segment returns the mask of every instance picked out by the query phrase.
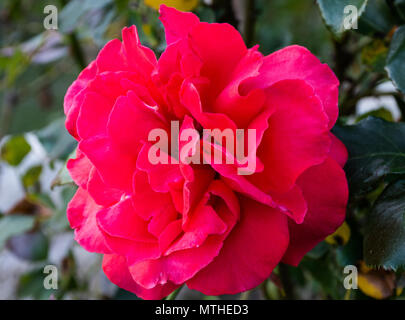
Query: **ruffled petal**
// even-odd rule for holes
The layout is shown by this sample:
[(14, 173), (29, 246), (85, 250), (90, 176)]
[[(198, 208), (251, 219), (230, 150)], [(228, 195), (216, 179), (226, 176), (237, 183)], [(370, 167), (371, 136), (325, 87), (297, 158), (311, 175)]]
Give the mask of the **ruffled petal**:
[(330, 133), (331, 141), (332, 143), (330, 149), (329, 156), (333, 159), (343, 168), (346, 163), (348, 159), (348, 152), (345, 146), (334, 134)]
[(192, 49), (202, 61), (202, 66), (200, 76), (210, 80), (209, 84), (203, 92), (201, 96), (203, 99), (203, 106), (209, 108), (213, 103), (218, 94), (231, 82), (233, 72), (241, 60), (247, 53), (247, 48), (239, 32), (232, 26), (228, 24), (210, 23), (202, 22), (193, 27), (189, 35), (189, 44)]
[(111, 282), (122, 288), (135, 294), (139, 297), (146, 300), (159, 300), (165, 297), (178, 288), (179, 287), (171, 283), (168, 283), (164, 285), (158, 285), (151, 289), (146, 289), (137, 284), (133, 279), (128, 269), (127, 263), (125, 257), (117, 255), (111, 254), (109, 255), (104, 255), (102, 268), (104, 272)]
[(104, 236), (97, 225), (96, 218), (97, 213), (103, 208), (98, 206), (84, 189), (79, 187), (75, 195), (69, 203), (67, 209), (67, 216), (71, 227), (75, 229), (75, 240), (88, 251), (100, 253), (111, 253), (110, 247), (108, 246)]
[(316, 96), (321, 100), (323, 107), (329, 118), (329, 129), (333, 127), (338, 117), (338, 91), (339, 81), (333, 72), (326, 64), (322, 64), (308, 49), (297, 45), (292, 45), (275, 52), (266, 57), (260, 71), (260, 76), (245, 82), (243, 92), (252, 88), (266, 88), (279, 81), (290, 79), (300, 79), (306, 81), (313, 89)]
[(269, 102), (278, 108), (269, 119), (269, 129), (265, 132), (262, 142), (258, 149), (257, 155), (265, 165), (263, 172), (248, 176), (248, 179), (262, 190), (282, 193), (291, 189), (295, 183), (296, 179), (309, 167), (322, 163), (327, 157), (331, 144), (328, 127), (328, 119), (318, 98), (311, 87), (301, 80), (284, 80), (270, 87), (267, 91)]
[[(190, 218), (190, 222), (184, 228), (189, 234), (175, 242), (170, 247), (159, 259), (146, 260), (130, 266), (130, 271), (136, 282), (146, 288), (151, 288), (159, 284), (163, 284), (169, 281), (176, 284), (180, 284), (191, 278), (200, 270), (206, 266), (216, 257), (222, 246), (223, 242), (234, 227), (239, 217), (239, 204), (234, 194), (221, 181), (214, 181), (211, 185), (208, 192), (212, 195), (209, 202), (212, 206), (215, 212), (210, 209), (204, 208), (204, 212), (200, 211), (193, 212), (193, 214), (201, 216), (194, 219)], [(176, 221), (171, 228), (174, 235), (178, 234), (181, 227), (181, 221)]]
[(141, 45), (139, 39), (135, 25), (122, 30), (122, 36), (123, 42), (117, 39), (112, 40), (105, 45), (98, 55), (96, 59), (99, 72), (112, 71), (130, 71), (135, 72), (145, 79), (150, 77), (157, 64), (156, 58), (152, 50)]
[(345, 174), (341, 167), (333, 159), (329, 158), (323, 163), (309, 169), (298, 179), (298, 184), (302, 190), (305, 198), (308, 204), (308, 212), (303, 223), (299, 225), (291, 221), (289, 222), (290, 238), (290, 243), (287, 251), (283, 259), (286, 263), (297, 266), (305, 254), (313, 248), (318, 243), (334, 232), (343, 223), (348, 199), (348, 188)]
[(155, 242), (156, 238), (148, 232), (148, 223), (137, 215), (132, 204), (132, 198), (127, 198), (111, 207), (100, 210), (97, 215), (97, 221), (102, 230), (111, 236), (141, 242)]
[(238, 128), (247, 128), (249, 123), (257, 116), (263, 107), (265, 100), (265, 95), (262, 89), (254, 89), (244, 95), (241, 95), (240, 90), (240, 84), (246, 79), (259, 75), (258, 71), (263, 62), (263, 55), (257, 51), (257, 47), (252, 49), (248, 50), (247, 54), (241, 59), (232, 74), (230, 82), (222, 92), (218, 96), (215, 101), (213, 109), (215, 112), (225, 114), (233, 120), (237, 124)]
[(87, 191), (97, 204), (106, 207), (110, 206), (120, 201), (120, 200), (124, 194), (123, 191), (109, 186), (103, 181), (101, 177), (96, 168), (93, 167), (90, 172), (88, 181), (87, 186)]
[(89, 82), (96, 76), (97, 72), (97, 65), (95, 61), (92, 61), (79, 75), (78, 77), (72, 84), (68, 89), (64, 98), (64, 109), (65, 115), (68, 115), (73, 104), (73, 100), (82, 90), (86, 88)]
[(289, 237), (287, 222), (287, 217), (276, 210), (244, 197), (241, 199), (241, 218), (225, 241), (224, 245), (219, 254), (212, 262), (191, 279), (187, 281), (187, 286), (191, 289), (197, 290), (207, 295), (211, 295), (234, 294), (254, 288), (264, 281), (271, 273), (274, 268), (280, 261), (288, 245)]
[(164, 26), (165, 30), (166, 38), (166, 42), (168, 46), (173, 43), (185, 38), (186, 38), (193, 26), (199, 23), (199, 18), (195, 14), (188, 12), (182, 12), (170, 7), (168, 7), (165, 5), (161, 5), (159, 10), (160, 14), (160, 19)]
[(110, 186), (114, 188), (119, 189), (130, 194), (132, 190), (132, 177), (136, 168), (136, 158), (133, 157), (121, 152), (113, 145), (108, 137), (104, 136), (97, 136), (81, 141), (79, 144), (78, 149), (85, 154), (97, 169), (103, 180)]
[(78, 149), (76, 151), (76, 158), (68, 160), (67, 165), (66, 165), (70, 175), (74, 182), (79, 186), (87, 190), (87, 186), (90, 176), (90, 172), (93, 168), (92, 164), (86, 156)]

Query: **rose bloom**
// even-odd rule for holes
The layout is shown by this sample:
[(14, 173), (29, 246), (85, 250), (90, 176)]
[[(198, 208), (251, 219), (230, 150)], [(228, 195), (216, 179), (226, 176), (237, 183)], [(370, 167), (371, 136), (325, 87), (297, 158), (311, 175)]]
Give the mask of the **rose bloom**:
[[(196, 15), (161, 6), (160, 12), (166, 35), (167, 47), (158, 61), (151, 50), (141, 45), (135, 27), (123, 28), (121, 41), (116, 39), (108, 42), (95, 59), (78, 77), (68, 90), (64, 102), (67, 129), (78, 142), (77, 155), (66, 164), (73, 179), (79, 188), (68, 206), (67, 215), (77, 242), (88, 251), (104, 254), (103, 271), (112, 282), (144, 299), (161, 299), (183, 284), (207, 295), (233, 294), (254, 288), (266, 279), (279, 262), (297, 266), (305, 254), (343, 223), (348, 196), (347, 182), (342, 168), (348, 158), (345, 147), (330, 131), (338, 117), (338, 81), (331, 69), (302, 46), (290, 46), (264, 57), (256, 47), (248, 49), (237, 31), (230, 24), (201, 23)], [(236, 171), (242, 164), (150, 164), (148, 153), (153, 144), (147, 139), (150, 131), (157, 128), (165, 130), (170, 135), (171, 121), (179, 121), (181, 131), (188, 129), (245, 129), (256, 129), (256, 147), (252, 152), (257, 164), (253, 175), (241, 175)]]

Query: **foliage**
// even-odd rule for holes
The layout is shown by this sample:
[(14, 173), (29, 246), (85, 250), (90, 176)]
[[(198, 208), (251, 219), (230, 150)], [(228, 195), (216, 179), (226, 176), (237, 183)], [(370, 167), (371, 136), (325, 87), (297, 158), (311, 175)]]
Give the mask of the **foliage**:
[[(19, 263), (30, 266), (16, 275), (18, 279), (8, 293), (0, 292), (0, 297), (48, 299), (86, 298), (137, 299), (133, 295), (113, 285), (102, 275), (99, 256), (85, 252), (75, 244), (65, 214), (67, 204), (76, 190), (64, 164), (75, 154), (73, 140), (64, 129), (63, 98), (67, 88), (83, 67), (93, 60), (101, 47), (110, 39), (120, 37), (120, 28), (133, 24), (137, 26), (142, 43), (150, 47), (159, 55), (166, 45), (157, 10), (159, 3), (164, 2), (185, 10), (192, 10), (204, 21), (228, 22), (238, 28), (249, 45), (260, 44), (260, 49), (265, 55), (290, 44), (304, 45), (332, 67), (340, 81), (340, 117), (333, 131), (347, 146), (349, 157), (345, 170), (350, 185), (350, 195), (346, 221), (338, 231), (309, 252), (297, 269), (280, 264), (268, 280), (249, 294), (253, 298), (403, 299), (405, 256), (405, 128), (404, 122), (405, 102), (405, 0), (319, 0), (315, 1), (273, 0), (154, 1), (150, 0), (73, 0), (25, 1), (3, 0), (0, 4), (0, 172), (0, 258), (11, 254)], [(55, 263), (60, 271), (59, 290), (44, 290), (43, 285), (43, 266)], [(359, 272), (359, 290), (347, 290), (343, 287), (344, 269), (348, 265), (357, 265)], [(51, 3), (58, 8), (58, 30), (45, 30), (43, 8)], [(357, 29), (345, 29), (345, 5), (355, 5), (358, 10)], [(204, 297), (183, 289), (178, 297), (189, 298), (219, 299), (224, 297)], [(382, 89), (381, 85), (388, 85), (388, 89)]]

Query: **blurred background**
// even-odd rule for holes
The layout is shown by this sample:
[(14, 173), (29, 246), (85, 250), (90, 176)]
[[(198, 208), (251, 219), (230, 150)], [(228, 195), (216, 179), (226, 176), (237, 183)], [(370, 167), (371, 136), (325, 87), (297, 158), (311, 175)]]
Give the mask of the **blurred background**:
[[(95, 58), (99, 50), (111, 39), (119, 38), (122, 27), (136, 24), (142, 44), (152, 48), (158, 56), (165, 48), (163, 29), (158, 19), (158, 4), (165, 3), (182, 10), (195, 12), (202, 21), (230, 23), (240, 30), (249, 46), (259, 44), (262, 53), (267, 54), (291, 44), (303, 45), (332, 67), (341, 81), (340, 101), (341, 115), (339, 123), (355, 123), (371, 114), (389, 121), (401, 121), (404, 108), (403, 95), (396, 90), (385, 69), (393, 34), (398, 25), (403, 24), (405, 1), (371, 0), (359, 23), (358, 29), (344, 33), (341, 28), (342, 20), (333, 14), (340, 8), (339, 0), (324, 1), (304, 0), (177, 0), (166, 1), (144, 0), (0, 0), (0, 299), (135, 299), (136, 297), (110, 283), (101, 270), (101, 256), (87, 252), (74, 241), (65, 213), (67, 204), (75, 192), (75, 188), (65, 168), (65, 163), (75, 150), (75, 142), (64, 129), (63, 100), (66, 90), (85, 66)], [(252, 299), (364, 299), (383, 298), (402, 299), (405, 280), (401, 272), (372, 270), (364, 265), (362, 250), (362, 227), (360, 218), (349, 219), (337, 233), (323, 242), (307, 255), (299, 268), (278, 267), (270, 279), (257, 289), (231, 298)], [(346, 290), (343, 286), (343, 267), (349, 264), (357, 265), (361, 274), (360, 290)], [(48, 290), (43, 287), (45, 265), (55, 265), (58, 269), (58, 290)], [(57, 30), (46, 30), (43, 20), (50, 14), (43, 11), (48, 4), (57, 7)], [(178, 298), (220, 299), (225, 297), (205, 297), (184, 287)], [(403, 53), (390, 59), (390, 65), (394, 70), (404, 68)], [(361, 6), (364, 1), (353, 0), (353, 4)]]

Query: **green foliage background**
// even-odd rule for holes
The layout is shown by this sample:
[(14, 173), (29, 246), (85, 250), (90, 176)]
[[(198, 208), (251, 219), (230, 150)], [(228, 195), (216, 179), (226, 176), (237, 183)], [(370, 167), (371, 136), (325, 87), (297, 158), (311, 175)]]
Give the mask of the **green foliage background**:
[[(267, 54), (290, 44), (303, 45), (332, 67), (340, 81), (340, 117), (333, 131), (346, 145), (349, 151), (349, 160), (345, 168), (350, 186), (350, 199), (345, 224), (337, 233), (320, 244), (306, 256), (297, 269), (281, 264), (261, 287), (234, 297), (205, 297), (184, 287), (177, 298), (220, 299), (224, 298), (249, 299), (404, 299), (405, 272), (405, 116), (405, 0), (214, 0), (201, 2), (193, 11), (204, 21), (231, 23), (240, 30), (249, 46), (259, 43), (262, 53)], [(0, 299), (16, 298), (55, 299), (99, 298), (108, 299), (136, 299), (133, 295), (112, 285), (101, 272), (99, 256), (85, 252), (75, 243), (65, 215), (66, 205), (76, 190), (63, 166), (74, 150), (75, 144), (64, 128), (63, 97), (68, 87), (86, 65), (95, 58), (101, 47), (112, 38), (119, 38), (121, 27), (136, 24), (142, 43), (152, 48), (159, 55), (165, 48), (163, 30), (155, 10), (145, 5), (142, 0), (1, 0), (0, 6)], [(60, 270), (58, 290), (45, 290), (43, 286), (43, 267), (48, 264), (56, 264)], [(58, 7), (58, 30), (51, 31), (43, 29), (44, 7), (50, 3)], [(346, 265), (357, 265), (359, 272), (359, 290), (346, 290), (343, 285)], [(344, 7), (355, 4), (360, 15), (356, 29), (346, 30)]]

